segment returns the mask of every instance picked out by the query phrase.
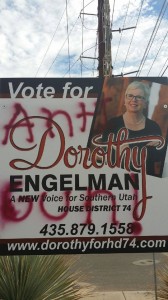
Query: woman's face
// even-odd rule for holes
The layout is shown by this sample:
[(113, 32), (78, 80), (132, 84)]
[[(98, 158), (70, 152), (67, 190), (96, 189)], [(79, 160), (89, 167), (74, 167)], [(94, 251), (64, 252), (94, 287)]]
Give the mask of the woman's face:
[(142, 112), (145, 107), (146, 109), (146, 101), (144, 96), (144, 91), (138, 88), (132, 89), (134, 88), (129, 88), (125, 97), (125, 106), (127, 111), (136, 113), (141, 112)]

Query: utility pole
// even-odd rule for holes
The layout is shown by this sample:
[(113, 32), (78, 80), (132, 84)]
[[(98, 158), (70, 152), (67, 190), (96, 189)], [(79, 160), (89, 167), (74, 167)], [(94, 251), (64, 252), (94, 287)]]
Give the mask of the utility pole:
[(98, 39), (99, 49), (98, 47), (99, 56), (98, 61), (99, 61), (98, 65), (99, 77), (110, 76), (112, 75), (112, 68), (111, 47), (111, 43), (112, 35), (110, 25), (110, 11), (109, 0), (98, 0)]
[(93, 15), (97, 17), (98, 17), (98, 56), (97, 58), (93, 57), (90, 57), (81, 55), (80, 58), (93, 59), (98, 59), (98, 67), (99, 77), (111, 76), (113, 75), (114, 77), (123, 76), (129, 74), (136, 73), (139, 71), (134, 71), (123, 74), (123, 73), (116, 75), (112, 74), (112, 57), (111, 50), (112, 32), (118, 32), (120, 33), (126, 30), (134, 29), (137, 27), (135, 26), (125, 28), (121, 28), (114, 30), (111, 29), (110, 14), (110, 9), (109, 0), (98, 0), (98, 14), (81, 13), (82, 16), (82, 14), (89, 15)]

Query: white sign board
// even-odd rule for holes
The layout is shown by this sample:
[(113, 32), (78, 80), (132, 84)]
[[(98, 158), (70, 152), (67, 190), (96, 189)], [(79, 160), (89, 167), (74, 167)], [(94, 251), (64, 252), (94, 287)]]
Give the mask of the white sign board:
[(168, 174), (167, 140), (168, 118), (168, 86), (165, 78), (107, 78), (103, 80), (96, 78), (68, 79), (24, 79), (9, 79), (0, 79), (0, 124), (1, 128), (0, 153), (0, 255), (30, 254), (100, 253), (123, 252), (168, 251), (168, 205), (167, 196)]

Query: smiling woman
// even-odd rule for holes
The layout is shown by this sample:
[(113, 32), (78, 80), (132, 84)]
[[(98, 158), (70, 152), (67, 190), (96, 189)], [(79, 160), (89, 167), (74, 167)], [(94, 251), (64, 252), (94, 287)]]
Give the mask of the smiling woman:
[[(161, 174), (157, 173), (156, 164), (162, 160), (163, 153), (163, 149), (157, 149), (158, 144), (157, 139), (158, 136), (162, 136), (160, 127), (156, 122), (150, 119), (145, 116), (144, 111), (147, 108), (150, 91), (149, 85), (141, 81), (132, 81), (127, 87), (125, 92), (124, 101), (125, 112), (121, 115), (110, 119), (107, 123), (106, 127), (103, 133), (103, 141), (107, 141), (110, 133), (113, 133), (114, 139), (117, 140), (118, 133), (121, 128), (127, 129), (129, 143), (124, 145), (122, 149), (122, 157), (123, 155), (122, 167), (125, 168), (126, 154), (123, 152), (127, 149), (132, 149), (136, 146), (138, 149), (139, 155), (145, 146), (147, 152), (146, 165), (146, 172), (148, 175), (159, 176)], [(154, 140), (149, 142), (149, 141), (144, 140), (143, 137), (156, 137), (156, 141)], [(134, 139), (141, 138), (143, 140), (139, 140), (136, 144), (129, 141)], [(116, 152), (113, 148), (112, 155), (112, 160), (116, 157)], [(137, 171), (132, 163), (131, 164), (130, 169), (133, 171)], [(137, 159), (138, 166), (141, 162), (141, 155)]]
[(123, 120), (126, 128), (134, 130), (140, 130), (145, 128), (145, 123), (146, 119), (143, 112), (146, 107), (150, 92), (149, 91), (149, 87), (142, 82), (137, 81), (133, 81), (132, 83), (128, 85), (125, 95), (125, 105), (126, 111), (123, 116)]

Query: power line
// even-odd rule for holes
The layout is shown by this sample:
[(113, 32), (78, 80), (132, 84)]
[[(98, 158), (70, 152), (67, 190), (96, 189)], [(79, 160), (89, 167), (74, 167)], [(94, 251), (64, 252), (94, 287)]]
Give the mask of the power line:
[[(85, 16), (84, 9), (84, 0), (83, 1), (83, 13), (79, 13), (81, 14), (79, 15), (83, 14), (81, 15), (83, 16), (81, 20), (82, 26), (82, 52), (83, 54), (84, 53), (83, 44), (83, 28), (87, 29), (88, 30), (97, 30), (98, 32), (98, 29), (93, 29), (87, 28), (84, 24), (84, 14)], [(94, 76), (95, 66), (96, 57), (97, 43), (97, 36), (96, 38), (96, 42), (94, 47), (95, 47), (94, 57), (93, 60), (94, 60), (92, 69), (93, 73), (93, 77)], [(85, 68), (89, 69), (89, 68), (85, 66), (82, 59), (83, 59), (82, 55), (81, 53), (80, 59), (81, 63), (81, 77), (82, 75), (82, 71), (83, 71), (82, 67), (84, 66)], [(93, 14), (96, 16), (98, 15)]]
[(125, 59), (122, 69), (121, 73), (123, 73), (123, 70), (125, 66), (128, 56), (128, 55), (130, 51), (131, 46), (132, 44), (136, 29), (138, 24), (142, 9), (144, 1), (145, 0), (142, 0), (141, 3), (141, 4), (138, 15), (134, 31), (133, 30), (133, 34), (130, 42), (129, 45)]
[[(81, 62), (82, 64), (85, 69), (90, 70), (90, 67), (85, 65), (82, 60)], [(80, 58), (81, 60), (81, 57)], [(96, 70), (96, 69), (95, 68), (95, 70)]]
[[(118, 46), (115, 58), (114, 62), (113, 67), (114, 68), (118, 54), (119, 50), (122, 37), (122, 35), (123, 31), (119, 32), (121, 33), (120, 38), (118, 45)], [(126, 14), (124, 19), (123, 28), (124, 28), (126, 21), (128, 13), (129, 6), (130, 4), (130, 0), (129, 1), (129, 2), (127, 6)]]
[[(48, 70), (45, 75), (45, 78), (54, 64), (60, 53), (64, 46), (66, 42), (73, 30), (77, 22), (80, 17), (80, 13), (77, 18), (70, 31), (69, 32), (69, 33), (63, 43), (57, 54), (51, 64)], [(93, 2), (96, 0), (93, 0), (91, 1), (86, 5), (85, 5), (81, 11), (88, 6)], [(68, 71), (72, 69), (72, 67), (73, 65), (74, 66), (79, 59), (79, 57), (72, 66), (70, 66), (68, 70)], [(63, 75), (65, 76), (67, 73), (67, 72)]]
[(94, 57), (95, 58), (93, 62), (93, 69), (92, 67), (93, 72), (93, 76), (94, 76), (94, 72), (96, 69), (95, 68), (96, 54), (97, 49), (97, 45), (98, 35), (96, 38), (95, 50)]
[(68, 56), (69, 70), (69, 77), (70, 75), (70, 55), (69, 40), (69, 31), (68, 16), (68, 7), (67, 0), (66, 1), (66, 13), (67, 27), (67, 34), (68, 40), (67, 38), (68, 44)]
[[(83, 54), (87, 51), (88, 51), (98, 46), (99, 44), (98, 42), (96, 45), (92, 46), (84, 51), (82, 51), (84, 52), (80, 54), (80, 55), (74, 62), (70, 67), (71, 70), (73, 66), (80, 60), (81, 60), (82, 57), (83, 59)], [(65, 77), (68, 72), (68, 70), (64, 75), (63, 77)], [(87, 58), (89, 57), (84, 57)], [(94, 59), (96, 58), (91, 58)]]
[[(164, 68), (166, 64), (167, 66), (168, 60), (168, 58), (167, 58), (164, 65), (161, 70), (158, 76), (161, 76), (162, 77), (165, 72), (165, 70), (162, 74), (162, 72)], [(166, 68), (167, 68), (167, 67), (166, 66)]]
[(45, 78), (54, 64), (56, 60), (64, 46), (69, 37), (73, 30), (79, 18), (79, 16), (78, 16), (70, 31), (69, 32), (68, 36), (67, 36), (58, 52), (51, 64), (47, 72), (46, 71)]
[(162, 77), (165, 73), (168, 68), (168, 64), (161, 76)]
[[(142, 59), (140, 63), (139, 70), (137, 76), (140, 75), (141, 72), (147, 57), (152, 45), (155, 38), (157, 32), (160, 25), (159, 20), (161, 23), (161, 21), (163, 17), (164, 16), (161, 17), (165, 4), (166, 4), (165, 11), (164, 10), (163, 16), (165, 12), (167, 8), (168, 4), (165, 3), (167, 3), (167, 0), (165, 0), (163, 4), (159, 15), (156, 22), (150, 38), (146, 48)], [(158, 25), (158, 29), (157, 26), (157, 24)], [(159, 23), (159, 26), (158, 24)]]
[[(76, 63), (80, 60), (81, 62), (81, 77), (83, 73), (83, 67), (84, 65), (82, 61), (82, 59), (83, 57), (84, 59), (83, 54), (86, 52), (94, 48), (95, 48), (95, 52), (96, 51), (96, 47), (101, 43), (97, 43), (97, 40), (95, 45), (88, 48), (84, 51), (83, 50), (83, 41), (82, 43), (82, 52), (78, 58), (74, 61), (70, 67), (70, 71), (73, 68)], [(84, 0), (83, 3), (83, 7), (79, 15), (80, 17), (81, 15), (81, 13), (85, 11), (83, 10), (93, 2), (96, 0), (93, 0), (91, 1), (86, 5), (84, 5)], [(68, 70), (64, 75), (63, 77), (65, 77), (68, 72)], [(95, 58), (91, 58), (95, 60), (97, 58), (93, 57)], [(85, 14), (84, 12), (83, 15)], [(82, 39), (83, 40), (83, 36)]]
[[(165, 8), (164, 12), (160, 20), (158, 19), (160, 21), (157, 29), (155, 33), (152, 41), (147, 51), (147, 53), (142, 65), (141, 69), (140, 73), (141, 72), (147, 58), (149, 52), (152, 46), (157, 33), (161, 22), (163, 18), (165, 12), (167, 8), (168, 4), (167, 4)], [(164, 4), (168, 1), (166, 0), (163, 5), (162, 7), (163, 9)], [(162, 10), (161, 11), (162, 13)]]
[(85, 8), (91, 4), (91, 3), (95, 1), (96, 0), (93, 0), (91, 1), (86, 5), (83, 7)]
[[(76, 63), (80, 60), (80, 57), (78, 57), (70, 67), (70, 71)], [(69, 70), (63, 75), (63, 79), (65, 77)]]
[(35, 75), (36, 78), (37, 76), (37, 75), (41, 67), (42, 63), (43, 63), (48, 51), (49, 51), (49, 49), (53, 41), (59, 26), (64, 15), (66, 10), (66, 6), (65, 8), (58, 23), (54, 33), (47, 48), (40, 64)]
[[(83, 26), (86, 30), (90, 30), (95, 31), (98, 29), (93, 28), (89, 28), (84, 25), (84, 22), (81, 18), (81, 22)], [(82, 14), (84, 20), (84, 15), (92, 15), (93, 17), (93, 15), (96, 16), (98, 15), (94, 14), (90, 14), (84, 13), (80, 13), (80, 18)]]
[[(83, 33), (84, 35), (83, 28), (84, 19), (84, 15), (83, 13), (83, 18), (82, 27), (82, 51), (83, 53), (84, 42)], [(81, 62), (81, 78), (83, 74), (83, 67), (82, 69), (83, 66)], [(83, 1), (83, 11), (84, 13), (84, 0)]]
[[(82, 52), (83, 54), (84, 46), (84, 28), (87, 30), (93, 30), (95, 31), (96, 29), (87, 28), (84, 24), (84, 15), (86, 15), (88, 14), (84, 12), (85, 7), (86, 7), (93, 2), (94, 1), (92, 1), (85, 6), (84, 4), (84, 0), (83, 1), (83, 7), (80, 13), (80, 17), (82, 26)], [(82, 57), (80, 57), (81, 65), (81, 78), (83, 74), (83, 68)], [(93, 14), (89, 14), (89, 15), (93, 15)], [(94, 14), (96, 16), (98, 15), (96, 15)], [(81, 16), (82, 14), (82, 18)]]
[(147, 74), (148, 76), (156, 60), (159, 53), (166, 38), (168, 34), (168, 30), (167, 32), (163, 39), (162, 43), (161, 43), (156, 55), (150, 68)]

